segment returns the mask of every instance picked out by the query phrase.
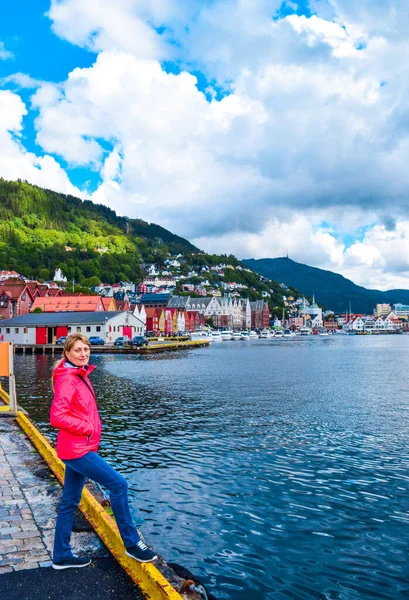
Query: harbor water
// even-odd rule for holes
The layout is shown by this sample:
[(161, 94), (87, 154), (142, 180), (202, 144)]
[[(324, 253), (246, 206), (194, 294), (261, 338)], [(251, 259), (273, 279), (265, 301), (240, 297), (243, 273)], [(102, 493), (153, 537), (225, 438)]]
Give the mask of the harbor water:
[[(409, 336), (336, 336), (221, 342), (202, 349), (147, 356), (93, 354), (92, 360), (98, 367), (92, 376), (104, 425), (101, 454), (128, 479), (133, 515), (148, 541), (171, 562), (182, 564), (202, 579), (219, 600), (397, 599), (409, 598)], [(49, 380), (53, 359), (49, 356), (17, 356), (15, 360), (19, 401), (46, 434), (56, 437), (47, 420), (52, 394)]]

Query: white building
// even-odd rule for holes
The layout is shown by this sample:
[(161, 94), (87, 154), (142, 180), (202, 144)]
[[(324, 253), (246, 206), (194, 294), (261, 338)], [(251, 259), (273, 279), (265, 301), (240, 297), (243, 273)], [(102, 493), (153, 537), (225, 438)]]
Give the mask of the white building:
[(397, 318), (404, 316), (409, 316), (409, 305), (405, 305), (400, 303), (396, 304), (394, 304), (394, 308), (393, 311), (395, 314)]
[(169, 276), (166, 276), (162, 277), (148, 277), (144, 278), (143, 283), (144, 283), (148, 286), (152, 286), (156, 288), (165, 287), (170, 287), (175, 286), (176, 282), (176, 278)]
[(304, 297), (303, 299), (303, 303), (300, 308), (299, 312), (300, 316), (310, 315), (312, 324), (314, 328), (322, 328), (323, 326), (322, 309), (316, 304), (314, 294), (313, 296), (313, 301), (310, 306), (308, 302)]
[(143, 304), (136, 304), (134, 310), (133, 315), (137, 318), (146, 326), (146, 321), (147, 317), (145, 307)]
[(55, 275), (54, 276), (53, 281), (58, 282), (62, 282), (66, 283), (67, 282), (67, 278), (63, 276), (62, 270), (59, 268), (58, 267), (55, 271)]
[(80, 332), (88, 337), (99, 336), (108, 344), (113, 343), (119, 336), (126, 336), (131, 339), (134, 335), (145, 335), (145, 325), (141, 320), (130, 312), (122, 311), (123, 312), (114, 311), (110, 312), (79, 312), (43, 313), (31, 313), (0, 321), (0, 341), (10, 341), (16, 344), (53, 344), (59, 337), (73, 333)]

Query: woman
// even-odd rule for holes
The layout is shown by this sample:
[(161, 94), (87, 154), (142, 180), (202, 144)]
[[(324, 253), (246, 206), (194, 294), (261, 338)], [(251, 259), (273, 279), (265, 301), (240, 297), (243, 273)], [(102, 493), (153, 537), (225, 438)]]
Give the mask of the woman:
[(70, 538), (76, 510), (87, 478), (97, 482), (110, 491), (111, 504), (124, 545), (126, 554), (140, 562), (149, 562), (157, 558), (154, 552), (145, 545), (133, 524), (128, 501), (128, 486), (126, 480), (97, 454), (101, 436), (101, 422), (98, 411), (95, 394), (89, 378), (95, 366), (89, 366), (90, 346), (88, 338), (80, 333), (76, 333), (67, 337), (63, 350), (63, 358), (56, 365), (53, 372), (54, 397), (51, 409), (50, 420), (52, 426), (59, 429), (57, 441), (57, 455), (65, 464), (65, 476), (63, 494), (57, 518), (54, 543), (53, 568), (58, 570), (74, 567), (84, 567), (90, 564), (91, 560), (76, 557), (71, 553)]

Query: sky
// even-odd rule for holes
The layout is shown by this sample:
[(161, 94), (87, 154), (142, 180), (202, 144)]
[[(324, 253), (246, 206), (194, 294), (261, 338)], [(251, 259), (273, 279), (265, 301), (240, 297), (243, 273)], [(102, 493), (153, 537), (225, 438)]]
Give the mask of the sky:
[(380, 289), (409, 288), (409, 60), (407, 0), (114, 0), (16, 0), (4, 4), (0, 24), (0, 177), (27, 180), (31, 183), (111, 206), (118, 214), (158, 223), (210, 253), (233, 253), (239, 258), (289, 257), (300, 262), (337, 272), (366, 287)]

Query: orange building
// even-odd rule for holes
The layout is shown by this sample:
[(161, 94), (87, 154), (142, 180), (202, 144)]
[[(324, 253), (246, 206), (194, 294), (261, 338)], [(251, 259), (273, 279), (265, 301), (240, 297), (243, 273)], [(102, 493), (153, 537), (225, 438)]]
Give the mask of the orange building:
[(42, 312), (48, 313), (53, 312), (92, 312), (103, 311), (105, 310), (100, 296), (64, 296), (60, 297), (37, 297), (34, 302), (31, 311), (32, 313), (36, 308), (40, 308)]
[(105, 311), (116, 311), (118, 310), (115, 299), (113, 297), (107, 298), (102, 297), (101, 299)]

